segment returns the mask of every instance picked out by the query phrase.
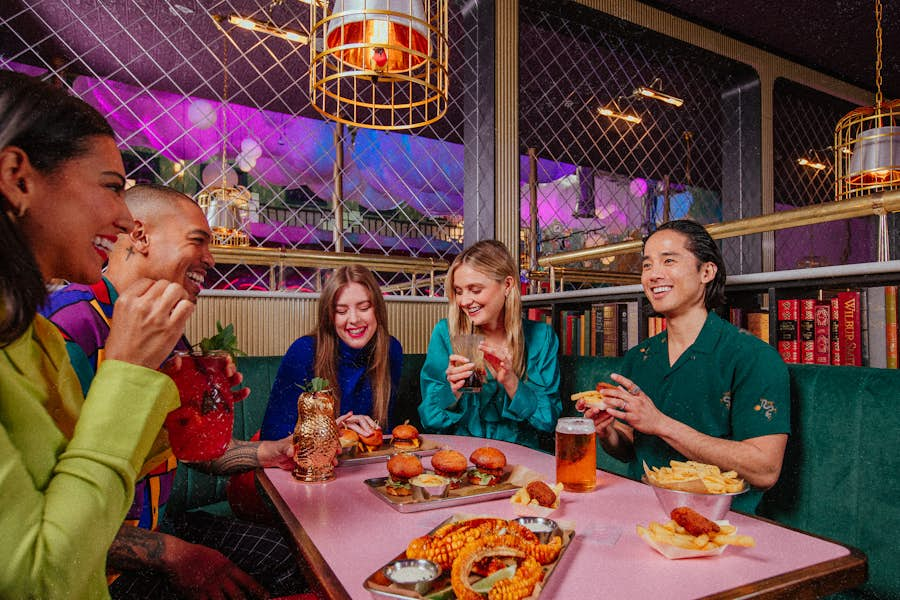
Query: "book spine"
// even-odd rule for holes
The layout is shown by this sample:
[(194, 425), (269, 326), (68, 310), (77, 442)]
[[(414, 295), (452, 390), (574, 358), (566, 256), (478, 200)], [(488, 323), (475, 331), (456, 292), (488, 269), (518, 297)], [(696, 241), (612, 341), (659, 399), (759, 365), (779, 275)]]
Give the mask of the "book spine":
[(573, 355), (574, 321), (574, 316), (568, 311), (563, 311), (563, 316), (565, 329), (564, 334), (564, 351), (566, 355)]
[(800, 302), (800, 362), (804, 364), (813, 364), (815, 361), (815, 307), (816, 301), (813, 299), (802, 299)]
[(635, 300), (627, 303), (627, 317), (628, 321), (627, 328), (627, 342), (626, 351), (637, 344), (639, 341), (639, 325), (638, 321), (640, 317), (639, 313), (638, 304)]
[(814, 338), (815, 342), (814, 355), (814, 364), (831, 365), (831, 309), (830, 304), (821, 303), (817, 303), (815, 307)]
[(747, 314), (747, 328), (752, 334), (759, 338), (767, 344), (771, 343), (769, 332), (769, 312), (752, 312)]
[(618, 303), (617, 306), (618, 320), (618, 346), (616, 356), (624, 356), (628, 349), (629, 345), (628, 334), (629, 326), (628, 303)]
[(840, 306), (841, 319), (840, 324), (840, 332), (842, 355), (842, 364), (846, 366), (861, 366), (862, 362), (861, 353), (860, 297), (859, 291), (847, 291), (838, 293), (838, 299)]
[(581, 356), (591, 356), (591, 337), (589, 334), (590, 331), (591, 315), (590, 311), (584, 311), (579, 318), (578, 322), (579, 332), (579, 339), (581, 347)]
[(864, 321), (863, 334), (863, 364), (875, 368), (886, 368), (886, 301), (885, 286), (866, 288), (862, 304)]
[(785, 363), (798, 363), (800, 358), (799, 353), (799, 338), (798, 334), (799, 324), (799, 300), (793, 299), (783, 299), (777, 301), (777, 317), (777, 345), (779, 353)]
[(885, 286), (885, 334), (886, 356), (886, 367), (890, 369), (898, 369), (898, 331), (898, 286), (894, 285), (892, 286)]
[(840, 331), (841, 315), (839, 298), (836, 296), (830, 299), (831, 319), (831, 347), (832, 365), (839, 366), (843, 364), (842, 347)]
[(602, 304), (594, 304), (592, 308), (594, 315), (593, 343), (595, 356), (603, 356), (604, 313)]
[(617, 336), (618, 320), (617, 309), (615, 304), (603, 304), (603, 356), (608, 357), (615, 357), (618, 350)]

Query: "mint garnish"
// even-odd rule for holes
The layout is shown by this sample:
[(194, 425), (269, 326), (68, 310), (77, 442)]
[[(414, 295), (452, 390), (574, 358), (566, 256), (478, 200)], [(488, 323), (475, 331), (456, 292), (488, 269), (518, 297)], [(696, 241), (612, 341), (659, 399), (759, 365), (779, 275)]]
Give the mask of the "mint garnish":
[(198, 346), (203, 354), (208, 354), (214, 351), (222, 351), (227, 353), (234, 357), (247, 355), (237, 347), (237, 339), (234, 330), (234, 325), (230, 324), (223, 328), (220, 322), (216, 322), (217, 333), (211, 337), (205, 338), (199, 342)]

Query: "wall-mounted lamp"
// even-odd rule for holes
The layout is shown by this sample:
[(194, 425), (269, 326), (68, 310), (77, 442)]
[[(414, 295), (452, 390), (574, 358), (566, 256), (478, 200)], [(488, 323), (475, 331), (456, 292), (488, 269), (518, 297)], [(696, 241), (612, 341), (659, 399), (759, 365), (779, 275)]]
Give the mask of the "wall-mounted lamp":
[(292, 42), (304, 44), (308, 43), (309, 39), (308, 35), (286, 28), (279, 27), (271, 23), (263, 22), (255, 19), (242, 17), (235, 15), (231, 15), (226, 18), (229, 23), (245, 29), (278, 37)]
[(800, 157), (802, 158), (797, 159), (797, 163), (802, 166), (805, 166), (813, 169), (820, 170), (824, 170), (828, 167), (823, 163), (815, 160), (811, 160), (805, 157)]
[(640, 116), (632, 112), (628, 112), (622, 111), (614, 102), (610, 105), (598, 109), (598, 114), (614, 119), (619, 119), (634, 124), (641, 123), (642, 120)]
[(667, 103), (676, 107), (680, 107), (684, 104), (684, 100), (682, 99), (661, 91), (661, 78), (656, 78), (647, 86), (640, 86), (634, 89), (633, 95), (636, 97), (643, 97), (650, 98)]

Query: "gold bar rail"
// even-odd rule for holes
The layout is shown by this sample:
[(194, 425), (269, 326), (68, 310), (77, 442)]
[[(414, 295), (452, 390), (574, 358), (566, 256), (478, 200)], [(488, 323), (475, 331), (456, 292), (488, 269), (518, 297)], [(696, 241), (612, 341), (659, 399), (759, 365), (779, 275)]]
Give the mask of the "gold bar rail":
[(437, 259), (406, 257), (394, 257), (379, 255), (328, 252), (324, 251), (251, 247), (213, 247), (211, 251), (217, 263), (320, 268), (332, 268), (354, 264), (359, 264), (376, 271), (416, 273), (433, 275), (434, 271), (444, 271), (450, 266), (446, 261)]
[[(705, 227), (713, 239), (722, 239), (858, 217), (877, 215), (900, 211), (900, 191), (890, 191), (861, 198), (827, 203), (727, 222), (710, 224)], [(571, 263), (639, 252), (642, 247), (642, 240), (632, 240), (602, 246), (571, 251), (541, 257), (538, 261), (541, 266), (552, 268)]]

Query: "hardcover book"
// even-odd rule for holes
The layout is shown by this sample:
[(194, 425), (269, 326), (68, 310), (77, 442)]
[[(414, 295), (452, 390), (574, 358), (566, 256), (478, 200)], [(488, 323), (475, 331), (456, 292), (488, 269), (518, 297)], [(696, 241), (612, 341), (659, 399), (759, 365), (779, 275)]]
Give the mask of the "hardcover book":
[(885, 328), (886, 360), (886, 367), (892, 369), (898, 369), (898, 335), (898, 286), (894, 285), (892, 286), (885, 286)]
[(798, 363), (800, 359), (799, 347), (799, 299), (782, 299), (777, 301), (777, 348), (785, 363)]
[(820, 302), (815, 305), (814, 340), (815, 340), (814, 359), (814, 364), (831, 365), (831, 310), (830, 303)]
[(841, 353), (841, 364), (845, 366), (862, 366), (862, 361), (860, 301), (860, 293), (856, 291), (843, 291), (838, 294), (838, 300), (840, 308), (840, 331)]
[(800, 302), (800, 319), (799, 323), (800, 329), (800, 362), (804, 364), (813, 364), (815, 361), (815, 313), (816, 301), (813, 299), (802, 299)]
[(841, 336), (840, 335), (840, 328), (841, 316), (839, 299), (836, 295), (829, 300), (831, 311), (831, 349), (832, 365), (839, 366), (843, 364)]

